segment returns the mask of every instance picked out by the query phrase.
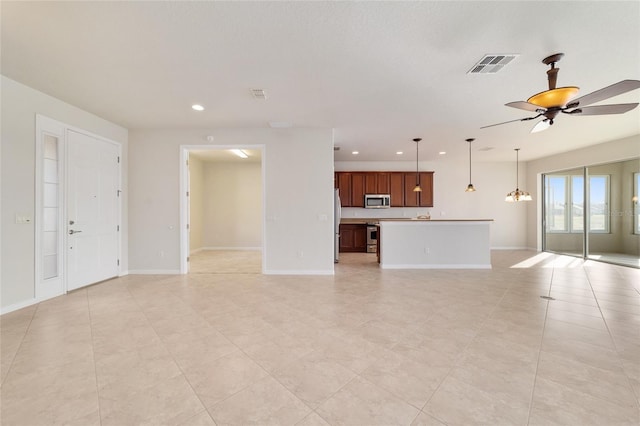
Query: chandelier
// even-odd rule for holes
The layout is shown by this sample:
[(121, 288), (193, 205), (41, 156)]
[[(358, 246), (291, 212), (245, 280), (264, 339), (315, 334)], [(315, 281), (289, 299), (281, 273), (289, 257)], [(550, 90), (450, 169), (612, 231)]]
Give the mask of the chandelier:
[(518, 166), (519, 162), (519, 158), (518, 154), (520, 149), (516, 147), (515, 152), (516, 150), (516, 187), (515, 191), (508, 193), (505, 199), (506, 203), (507, 202), (532, 201), (532, 198), (529, 192), (523, 191), (519, 189), (518, 180), (519, 169)]

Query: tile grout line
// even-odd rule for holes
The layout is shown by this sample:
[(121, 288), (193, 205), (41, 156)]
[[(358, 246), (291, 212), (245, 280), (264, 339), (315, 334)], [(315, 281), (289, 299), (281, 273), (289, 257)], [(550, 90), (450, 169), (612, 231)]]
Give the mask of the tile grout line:
[[(478, 337), (478, 332), (473, 337), (468, 343), (458, 354), (453, 364), (445, 376), (440, 382), (436, 388), (420, 410), (420, 412), (423, 412), (435, 418), (442, 423), (447, 424), (447, 423), (430, 413), (424, 411), (425, 408), (429, 403), (433, 397), (438, 391), (447, 378), (451, 375), (451, 373), (458, 365), (461, 356)], [(512, 283), (504, 290), (499, 302), (498, 300), (489, 314), (488, 314), (479, 326), (477, 330), (481, 330), (483, 326), (488, 320), (512, 288)]]
[(627, 380), (627, 383), (632, 393), (636, 398), (636, 408), (640, 407), (640, 395), (637, 394), (632, 382), (631, 378), (624, 367), (619, 353), (618, 346), (600, 306), (598, 299), (593, 287), (589, 274), (588, 269), (583, 267), (585, 270), (585, 274), (591, 290), (602, 318), (616, 354), (618, 363), (620, 368), (624, 374)]
[[(217, 425), (211, 414), (199, 395), (195, 390), (189, 379), (188, 379), (180, 365), (175, 359), (174, 355), (171, 352), (167, 347), (164, 339), (160, 336), (150, 320), (144, 309), (141, 307), (136, 298), (133, 294), (129, 289), (129, 285), (125, 283), (125, 288), (127, 292), (140, 311), (144, 316), (147, 323), (161, 343), (164, 349), (165, 349), (180, 372), (180, 373), (191, 389), (198, 400), (213, 422)], [(198, 413), (188, 419), (194, 418)], [(209, 323), (203, 318), (208, 325)]]
[[(537, 381), (541, 355), (545, 332), (549, 307), (549, 300), (546, 300), (547, 307), (546, 305), (544, 320), (542, 328), (542, 332), (536, 361), (536, 366), (529, 404), (529, 409), (527, 415), (527, 426), (529, 425), (531, 419), (531, 415), (533, 407), (535, 392)], [(549, 289), (547, 294), (550, 298), (551, 290), (555, 273), (555, 265), (552, 270), (550, 279), (549, 284)]]
[[(40, 303), (38, 303), (35, 308), (27, 326), (21, 338), (17, 348), (11, 359), (11, 361), (7, 370), (5, 377), (1, 378), (0, 387), (3, 385), (5, 380), (9, 375), (13, 366), (13, 364), (23, 344), (25, 338), (31, 327), (34, 318), (40, 306)], [(0, 421), (1, 423), (1, 416)]]
[(102, 424), (102, 407), (99, 388), (99, 383), (97, 371), (97, 366), (95, 354), (94, 337), (93, 322), (91, 312), (91, 307), (89, 295), (89, 290), (87, 289), (84, 291), (86, 292), (87, 308), (89, 316), (89, 324), (91, 335), (91, 343), (93, 362), (95, 379), (96, 383), (96, 394), (98, 405), (98, 413), (101, 426)]

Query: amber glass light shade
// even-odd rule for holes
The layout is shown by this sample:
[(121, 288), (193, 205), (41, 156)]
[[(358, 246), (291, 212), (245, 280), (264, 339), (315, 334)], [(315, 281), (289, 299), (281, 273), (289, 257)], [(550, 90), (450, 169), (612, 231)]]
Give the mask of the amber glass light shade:
[(573, 86), (568, 86), (545, 91), (534, 95), (529, 98), (527, 102), (544, 108), (559, 107), (565, 106), (571, 98), (572, 99), (578, 92), (580, 88)]

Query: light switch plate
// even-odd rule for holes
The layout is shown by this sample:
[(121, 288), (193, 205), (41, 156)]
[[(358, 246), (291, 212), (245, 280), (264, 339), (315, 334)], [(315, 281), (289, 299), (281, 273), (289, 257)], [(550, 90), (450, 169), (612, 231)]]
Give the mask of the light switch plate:
[(15, 223), (18, 224), (29, 224), (33, 222), (32, 216), (26, 213), (21, 213), (23, 214), (16, 214), (15, 217)]

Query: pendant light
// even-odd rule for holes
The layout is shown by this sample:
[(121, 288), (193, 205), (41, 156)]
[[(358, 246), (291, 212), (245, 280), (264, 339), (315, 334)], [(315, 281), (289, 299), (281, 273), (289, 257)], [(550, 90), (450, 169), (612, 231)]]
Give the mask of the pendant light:
[(414, 188), (413, 187), (413, 192), (422, 192), (422, 189), (420, 185), (419, 175), (418, 162), (418, 150), (419, 142), (423, 139), (419, 138), (416, 138), (412, 140), (417, 143), (416, 144), (416, 184)]
[(518, 154), (520, 149), (516, 147), (515, 152), (516, 150), (516, 190), (511, 192), (506, 195), (505, 201), (510, 202), (529, 201), (533, 200), (529, 192), (519, 190), (518, 183), (518, 176), (519, 170), (518, 166), (519, 162), (519, 158)]
[(469, 183), (466, 189), (465, 188), (465, 192), (475, 192), (476, 190), (471, 182), (471, 143), (476, 139), (472, 138), (466, 139), (466, 140), (469, 144)]

